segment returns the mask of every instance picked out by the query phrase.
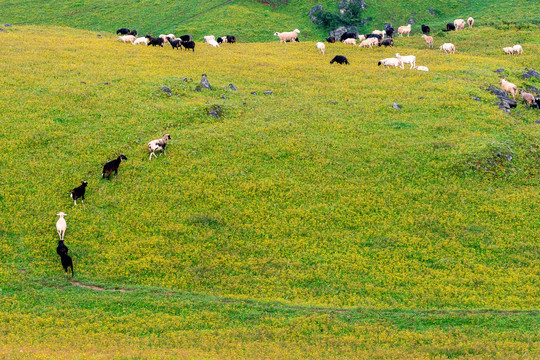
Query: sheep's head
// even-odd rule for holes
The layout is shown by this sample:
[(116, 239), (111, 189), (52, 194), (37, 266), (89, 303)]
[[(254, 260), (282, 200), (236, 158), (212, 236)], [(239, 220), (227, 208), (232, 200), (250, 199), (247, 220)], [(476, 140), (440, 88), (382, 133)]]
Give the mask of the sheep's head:
[(169, 134), (165, 134), (164, 137), (164, 139), (170, 140), (171, 138), (171, 136)]
[(61, 212), (56, 215), (62, 217), (68, 215), (66, 213), (62, 212)]
[(300, 33), (300, 30), (296, 29), (292, 32)]
[(85, 188), (87, 186), (88, 182), (86, 181), (82, 181), (81, 183)]

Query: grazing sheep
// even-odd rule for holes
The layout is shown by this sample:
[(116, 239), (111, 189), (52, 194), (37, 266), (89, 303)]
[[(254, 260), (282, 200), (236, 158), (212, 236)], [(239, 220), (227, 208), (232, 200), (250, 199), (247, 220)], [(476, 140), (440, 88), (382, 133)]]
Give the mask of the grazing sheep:
[(503, 49), (503, 50), (506, 54), (511, 55), (513, 54), (514, 50), (514, 48), (512, 47), (506, 47), (504, 48)]
[(119, 34), (125, 35), (129, 35), (130, 33), (130, 29), (126, 28), (121, 28), (116, 31), (117, 36)]
[(193, 36), (191, 35), (183, 35), (178, 38), (182, 40), (182, 42), (194, 41), (193, 40)]
[(132, 35), (123, 35), (125, 36), (120, 36), (115, 40), (119, 41), (123, 41), (125, 43), (133, 43), (136, 39), (136, 37)]
[(389, 47), (393, 47), (394, 43), (393, 39), (389, 38), (390, 39), (386, 39), (379, 43), (378, 44), (379, 47), (383, 45), (386, 47), (391, 46)]
[(514, 84), (510, 82), (505, 79), (500, 79), (500, 83), (502, 87), (503, 90), (510, 93), (513, 97), (514, 101), (515, 100), (517, 92), (517, 86)]
[(469, 28), (472, 28), (474, 23), (474, 21), (473, 17), (469, 17), (467, 20), (467, 21)]
[(464, 19), (457, 19), (455, 20), (454, 21), (454, 25), (456, 30), (462, 30), (466, 27), (465, 26), (466, 23)]
[(117, 175), (119, 166), (120, 164), (123, 160), (127, 160), (127, 158), (125, 155), (121, 154), (122, 155), (119, 155), (117, 159), (107, 162), (104, 166), (102, 174), (102, 178), (105, 178), (105, 175), (109, 175), (108, 176), (109, 181), (111, 175), (114, 171), (116, 176)]
[(431, 29), (430, 28), (429, 26), (423, 24), (422, 26), (421, 24), (422, 33), (425, 34), (429, 34)]
[(330, 36), (326, 38), (326, 41), (330, 43), (334, 43), (336, 42), (336, 38), (334, 36)]
[(523, 49), (521, 45), (514, 45), (513, 48), (513, 52), (519, 54), (523, 54)]
[(205, 42), (214, 47), (220, 47), (218, 42), (216, 41), (214, 36), (212, 35), (208, 35), (210, 36), (204, 36)]
[(169, 43), (174, 51), (175, 47), (176, 49), (180, 49), (182, 45), (182, 43), (181, 39), (175, 39), (169, 38)]
[(172, 34), (167, 34), (166, 36), (167, 38), (176, 39), (175, 35), (171, 33)]
[(402, 64), (400, 60), (396, 58), (386, 58), (378, 61), (378, 66), (383, 65), (383, 67), (388, 67), (393, 66), (396, 68), (397, 68), (403, 65)]
[(71, 268), (71, 277), (75, 276), (74, 275), (72, 258), (69, 255), (65, 254), (60, 254), (61, 260), (62, 265), (66, 273), (66, 277), (68, 277), (68, 268)]
[(65, 245), (63, 240), (59, 240), (58, 243), (57, 249), (56, 250), (58, 255), (61, 256), (64, 254), (67, 255), (69, 250), (66, 245)]
[(183, 41), (181, 45), (183, 46), (185, 50), (192, 49), (193, 53), (194, 52), (195, 46), (195, 42), (191, 41)]
[(393, 38), (394, 32), (395, 31), (393, 27), (388, 27), (385, 31), (387, 37), (392, 38)]
[(372, 38), (376, 38), (378, 42), (381, 42), (383, 37), (379, 34), (367, 34), (365, 35), (366, 39)]
[(155, 47), (155, 46), (159, 46), (163, 47), (164, 39), (159, 37), (157, 38), (152, 38), (151, 36), (147, 35), (148, 41), (147, 46), (149, 46), (151, 45)]
[(356, 38), (357, 36), (358, 35), (354, 32), (346, 32), (341, 35), (340, 40), (340, 41), (344, 42), (343, 41), (350, 38)]
[(398, 34), (401, 36), (403, 36), (403, 34), (407, 34), (408, 37), (411, 31), (411, 24), (406, 25), (408, 26), (400, 26), (398, 29)]
[(422, 38), (424, 38), (426, 42), (427, 47), (429, 48), (433, 48), (434, 38), (431, 36), (426, 35), (422, 35)]
[(429, 71), (428, 67), (424, 66), (415, 66), (414, 68), (415, 70), (429, 72)]
[(359, 48), (363, 48), (368, 47), (372, 48), (372, 46), (376, 43), (378, 43), (378, 40), (375, 38), (371, 38), (364, 40), (360, 43)]
[(441, 30), (444, 32), (452, 31), (456, 30), (456, 28), (454, 24), (452, 23), (447, 23), (446, 28), (446, 30)]
[(138, 34), (137, 30), (134, 29), (130, 31), (129, 35), (132, 35), (136, 37), (138, 36)]
[(342, 41), (345, 44), (352, 45), (356, 45), (356, 38), (348, 38)]
[(324, 43), (322, 42), (318, 42), (317, 41), (316, 46), (319, 52), (323, 54), (323, 55), (325, 54), (325, 50), (326, 48)]
[(65, 232), (67, 228), (67, 224), (65, 219), (64, 216), (68, 215), (63, 212), (61, 212), (56, 215), (61, 217), (57, 220), (56, 226), (57, 232), (61, 241), (65, 240), (64, 239)]
[(361, 41), (366, 40), (366, 36), (364, 35), (358, 35), (358, 40)]
[(81, 198), (82, 203), (84, 203), (85, 195), (85, 191), (88, 183), (86, 182), (88, 181), (82, 181), (80, 186), (77, 187), (71, 190), (71, 192), (70, 196), (74, 201), (74, 206), (76, 206), (76, 200), (79, 198)]
[(373, 34), (381, 35), (383, 38), (385, 35), (385, 31), (377, 30), (373, 30), (372, 33)]
[(225, 41), (229, 43), (233, 44), (231, 43), (236, 43), (236, 37), (233, 35), (226, 35), (227, 41)]
[(148, 143), (148, 147), (150, 152), (149, 162), (151, 160), (152, 156), (152, 155), (157, 158), (155, 154), (156, 151), (160, 151), (163, 152), (160, 154), (166, 154), (166, 150), (167, 142), (171, 138), (169, 134), (166, 134), (160, 139), (153, 140)]
[(455, 52), (455, 48), (454, 44), (450, 43), (444, 43), (444, 44), (440, 46), (440, 50), (443, 50), (445, 54), (450, 53), (454, 54)]
[(330, 62), (330, 64), (334, 64), (332, 63), (337, 62), (339, 64), (345, 64), (349, 65), (350, 64), (345, 56), (340, 55), (336, 55)]
[(168, 35), (160, 34), (159, 37), (160, 38), (163, 40), (163, 43), (167, 43), (168, 41), (168, 37), (169, 37)]
[(523, 102), (533, 107), (537, 106), (536, 100), (533, 94), (525, 92), (522, 88), (518, 91), (521, 93), (523, 100)]
[(416, 58), (416, 57), (412, 55), (406, 56), (402, 56), (398, 53), (395, 54), (395, 55), (397, 59), (399, 59), (401, 62), (401, 68), (404, 69), (404, 64), (409, 64), (411, 65), (410, 69), (411, 69), (415, 66)]
[(274, 36), (278, 36), (280, 38), (280, 42), (284, 43), (288, 41), (293, 41), (296, 37), (297, 39), (299, 32), (300, 34), (300, 30), (296, 29), (290, 32), (281, 32), (283, 33), (276, 32), (275, 31)]
[(148, 38), (146, 37), (141, 37), (137, 38), (134, 42), (132, 42), (133, 45), (142, 44), (147, 44), (148, 42)]

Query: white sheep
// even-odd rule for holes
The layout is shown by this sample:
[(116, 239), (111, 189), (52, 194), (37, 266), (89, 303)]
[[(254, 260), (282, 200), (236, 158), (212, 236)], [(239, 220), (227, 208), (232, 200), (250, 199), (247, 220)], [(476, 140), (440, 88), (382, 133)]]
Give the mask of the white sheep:
[(411, 24), (406, 25), (408, 26), (400, 26), (398, 29), (398, 34), (401, 36), (403, 36), (403, 34), (407, 34), (408, 37), (411, 31)]
[(380, 36), (384, 37), (386, 33), (385, 32), (385, 31), (378, 30), (374, 30), (373, 29), (372, 34), (382, 35)]
[(440, 46), (440, 50), (442, 50), (446, 53), (444, 54), (450, 53), (454, 54), (455, 52), (455, 48), (454, 44), (450, 43), (444, 43), (444, 44)]
[(510, 93), (513, 97), (514, 101), (515, 100), (517, 92), (517, 86), (514, 84), (510, 82), (505, 79), (500, 79), (500, 83), (502, 87), (503, 90)]
[(502, 50), (508, 55), (512, 55), (514, 51), (514, 48), (512, 47), (504, 47)]
[(140, 44), (147, 44), (148, 42), (148, 38), (144, 37), (140, 37), (138, 38), (133, 42), (132, 43), (133, 45)]
[(317, 41), (316, 46), (319, 52), (323, 54), (323, 55), (325, 54), (325, 50), (326, 48), (324, 43), (322, 42), (318, 42)]
[(514, 45), (513, 48), (513, 52), (519, 54), (523, 54), (523, 49), (521, 45)]
[(415, 66), (414, 68), (415, 70), (429, 72), (429, 71), (428, 67), (424, 66)]
[(136, 37), (132, 35), (123, 35), (125, 36), (120, 36), (115, 40), (119, 41), (123, 41), (125, 43), (129, 42), (132, 43), (136, 40)]
[(464, 19), (457, 19), (455, 20), (454, 21), (454, 25), (456, 30), (462, 30), (466, 27), (465, 26), (466, 23)]
[(396, 58), (387, 58), (383, 59), (378, 62), (378, 66), (383, 65), (383, 67), (387, 67), (392, 66), (397, 67), (395, 68), (402, 66), (401, 60), (400, 60)]
[(365, 40), (364, 40), (360, 43), (359, 48), (369, 47), (372, 48), (372, 46), (378, 43), (378, 39), (376, 38), (369, 38)]
[(352, 45), (356, 45), (356, 39), (354, 38), (350, 38), (343, 40), (344, 45), (345, 44)]
[(276, 32), (275, 31), (274, 36), (278, 36), (280, 38), (280, 42), (282, 42), (284, 43), (288, 41), (293, 41), (297, 38), (299, 33), (300, 33), (300, 30), (296, 29), (290, 32), (281, 32), (283, 33)]
[(410, 69), (411, 69), (415, 66), (416, 58), (416, 57), (412, 55), (406, 56), (402, 56), (398, 53), (395, 54), (395, 55), (397, 59), (399, 59), (401, 62), (401, 68), (404, 69), (404, 64), (409, 64), (411, 65)]
[(63, 213), (65, 212), (61, 212), (56, 215), (61, 217), (57, 220), (56, 226), (57, 232), (61, 241), (65, 240), (64, 239), (65, 232), (67, 228), (67, 224), (65, 219), (64, 218), (67, 214)]
[(467, 22), (469, 26), (469, 28), (472, 28), (474, 23), (474, 21), (473, 17), (469, 17), (467, 20)]
[(207, 35), (209, 36), (204, 36), (205, 42), (214, 47), (220, 47), (218, 43), (215, 39), (215, 36), (211, 35)]
[(162, 154), (166, 154), (166, 150), (167, 142), (171, 138), (169, 134), (166, 134), (160, 139), (153, 140), (148, 143), (148, 147), (150, 152), (149, 162), (151, 160), (152, 156), (152, 155), (157, 158), (155, 154), (156, 151), (162, 151), (161, 155)]
[(359, 41), (363, 41), (367, 39), (366, 38), (365, 35), (358, 35), (358, 39)]
[(429, 36), (424, 34), (423, 36), (422, 34), (422, 38), (424, 38), (426, 42), (428, 48), (433, 48), (434, 38), (431, 36)]

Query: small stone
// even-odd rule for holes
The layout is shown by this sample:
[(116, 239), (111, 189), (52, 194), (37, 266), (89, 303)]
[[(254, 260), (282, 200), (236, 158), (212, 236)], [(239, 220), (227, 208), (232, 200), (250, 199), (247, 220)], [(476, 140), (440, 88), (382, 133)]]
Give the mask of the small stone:
[(505, 71), (505, 69), (501, 68), (496, 69), (498, 70), (494, 70), (494, 72), (499, 73), (501, 73)]
[(229, 83), (229, 88), (234, 91), (237, 91), (237, 88), (231, 83), (230, 85)]
[(537, 72), (537, 71), (530, 69), (532, 70), (529, 70), (523, 74), (522, 78), (526, 79), (527, 78), (535, 77), (536, 78), (540, 78), (540, 73)]
[(394, 109), (402, 109), (402, 106), (394, 102), (392, 106)]
[(540, 119), (536, 120), (534, 122), (538, 124), (540, 124)]
[(10, 27), (13, 25), (6, 23), (3, 25), (6, 27)]
[(221, 118), (223, 113), (223, 111), (219, 106), (215, 105), (209, 110), (208, 114), (213, 117), (217, 118)]
[(481, 99), (477, 97), (475, 97), (473, 96), (472, 99), (476, 101), (479, 101), (480, 103)]
[(79, 82), (82, 84), (86, 84), (87, 83), (83, 81)]
[(434, 7), (430, 7), (429, 11), (431, 15), (435, 17), (437, 16), (433, 8)]
[(161, 91), (166, 93), (167, 95), (171, 96), (172, 94), (172, 92), (170, 88), (165, 86), (161, 88)]
[(207, 78), (207, 76), (206, 74), (202, 74), (201, 82), (201, 86), (203, 87), (211, 90), (212, 88)]
[(102, 38), (102, 35), (101, 34), (97, 34), (98, 39), (99, 38)]
[(109, 82), (105, 82), (102, 84), (106, 85), (110, 85), (110, 83)]
[(200, 92), (201, 92), (202, 89), (201, 86), (197, 85), (195, 89), (195, 91)]
[(257, 95), (257, 92), (254, 91), (250, 93), (253, 95)]
[(0, 32), (7, 32), (5, 29), (1, 28), (0, 27)]
[(225, 100), (228, 99), (223, 95), (220, 97)]
[(182, 77), (181, 80), (185, 82), (189, 81), (188, 80), (187, 77)]
[(271, 91), (264, 91), (263, 94), (266, 95), (271, 95), (274, 93)]

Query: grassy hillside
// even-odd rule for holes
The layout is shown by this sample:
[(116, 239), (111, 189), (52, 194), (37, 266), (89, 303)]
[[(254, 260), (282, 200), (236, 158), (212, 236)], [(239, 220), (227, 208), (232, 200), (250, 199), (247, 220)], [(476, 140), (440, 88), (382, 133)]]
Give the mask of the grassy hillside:
[[(22, 25), (31, 24), (44, 24), (66, 26), (83, 29), (112, 32), (121, 27), (135, 28), (142, 34), (150, 33), (155, 34), (173, 32), (177, 34), (190, 33), (200, 40), (205, 35), (212, 34), (216, 35), (235, 34), (241, 42), (275, 41), (273, 33), (298, 28), (302, 31), (301, 39), (314, 41), (327, 37), (327, 32), (312, 23), (307, 15), (310, 9), (317, 4), (322, 4), (325, 9), (337, 11), (337, 1), (328, 0), (320, 1), (311, 0), (307, 1), (291, 0), (282, 6), (272, 7), (253, 0), (207, 0), (202, 2), (189, 0), (177, 1), (124, 1), (120, 3), (112, 0), (94, 1), (68, 0), (59, 2), (0, 0), (1, 13), (0, 21)], [(535, 0), (500, 1), (416, 0), (400, 2), (382, 0), (374, 2), (368, 1), (364, 18), (372, 18), (361, 31), (369, 32), (376, 28), (381, 28), (385, 22), (390, 22), (396, 26), (405, 25), (412, 17), (416, 22), (413, 31), (419, 32), (420, 24), (425, 23), (436, 29), (457, 18), (475, 17), (477, 25), (482, 26), (486, 25), (527, 27), (531, 24), (538, 24), (539, 2)], [(433, 7), (433, 15), (429, 12)]]
[[(539, 244), (539, 112), (520, 105), (510, 116), (493, 105), (497, 99), (483, 89), (498, 82), (497, 67), (521, 87), (540, 86), (538, 79), (521, 80), (524, 69), (539, 63), (540, 39), (537, 30), (499, 30), (487, 27), (438, 36), (435, 43), (454, 42), (459, 52), (453, 57), (426, 48), (421, 38), (396, 39), (396, 48), (367, 50), (329, 43), (326, 56), (317, 54), (313, 41), (296, 44), (229, 44), (217, 49), (199, 43), (195, 53), (117, 43), (113, 35), (97, 38), (94, 32), (52, 27), (16, 26), (1, 34), (0, 76), (3, 92), (0, 102), (2, 153), (0, 157), (0, 258), (0, 353), (18, 357), (54, 357), (61, 348), (72, 358), (135, 356), (234, 358), (376, 357), (383, 358), (533, 358), (538, 356)], [(65, 280), (56, 252), (55, 213), (68, 212), (66, 242), (75, 261), (76, 282), (133, 292), (109, 292), (77, 287)], [(418, 64), (429, 66), (431, 73), (382, 69), (375, 64), (396, 52), (417, 54)], [(167, 156), (149, 162), (146, 143), (168, 132), (172, 137)], [(113, 181), (100, 180), (102, 164), (123, 152), (128, 158)], [(74, 207), (67, 193), (83, 179), (89, 182), (86, 205)], [(525, 55), (511, 58), (500, 51), (503, 45), (522, 43)], [(351, 66), (331, 66), (328, 61), (337, 53), (348, 56)], [(200, 74), (206, 73), (214, 89), (197, 92)], [(207, 114), (218, 105), (224, 113), (219, 120)], [(59, 340), (63, 344), (54, 349), (45, 345)], [(403, 105), (403, 110), (392, 109), (393, 101)], [(231, 82), (240, 89), (235, 93), (228, 88)], [(160, 89), (170, 87), (171, 97)]]

